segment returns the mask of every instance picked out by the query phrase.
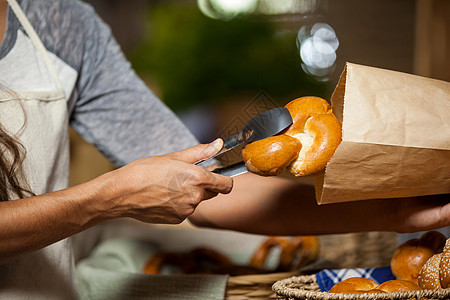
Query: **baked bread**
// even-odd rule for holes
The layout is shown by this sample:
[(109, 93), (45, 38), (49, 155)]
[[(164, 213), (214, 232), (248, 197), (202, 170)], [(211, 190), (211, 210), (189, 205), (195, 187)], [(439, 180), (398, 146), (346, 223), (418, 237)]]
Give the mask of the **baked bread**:
[[(331, 108), (327, 101), (318, 97), (301, 97), (290, 102), (285, 106), (289, 111), (293, 120), (293, 124), (286, 130), (278, 135), (248, 144), (242, 151), (243, 159), (249, 171), (264, 176), (279, 175), (286, 169), (295, 176), (303, 176), (312, 175), (324, 170), (327, 163), (331, 158), (335, 151), (341, 141), (342, 135), (342, 130), (341, 125), (333, 113)], [(296, 139), (299, 143), (292, 142)]]
[(418, 284), (418, 277), (422, 268), (429, 259), (441, 249), (443, 248), (443, 242), (445, 242), (445, 236), (436, 231), (431, 231), (424, 234), (418, 239), (412, 239), (405, 242), (397, 247), (391, 259), (390, 264), (392, 272), (396, 279), (410, 281)]
[(285, 171), (285, 170), (292, 161), (297, 158), (299, 152), (303, 145), (295, 138), (285, 135), (280, 135), (271, 137), (251, 143), (245, 147), (242, 151), (243, 158), (249, 171), (264, 176), (275, 176), (280, 174)]
[(442, 256), (440, 262), (439, 268), (439, 272), (441, 287), (445, 289), (446, 288), (450, 288), (450, 240), (449, 238), (446, 242), (445, 246), (443, 249)]
[(329, 292), (332, 293), (366, 293), (371, 290), (376, 288), (379, 285), (374, 281), (372, 280), (367, 278), (357, 277), (351, 277), (353, 278), (349, 278), (337, 283), (331, 288)]
[(402, 280), (389, 280), (377, 286), (376, 289), (381, 290), (385, 292), (403, 292), (417, 290), (422, 290), (422, 288), (418, 285), (410, 281)]
[(387, 281), (378, 285), (376, 282), (370, 279), (359, 277), (353, 277), (342, 281), (336, 284), (331, 288), (330, 293), (348, 293), (355, 294), (378, 293), (401, 292), (416, 290), (422, 290), (422, 288), (416, 284), (412, 282), (403, 280), (393, 280)]
[(330, 105), (324, 99), (317, 97), (302, 97), (292, 101), (285, 106), (289, 111), (293, 119), (293, 123), (284, 134), (297, 138), (302, 144), (302, 148), (297, 158), (293, 161), (289, 167), (289, 171), (296, 176), (304, 176), (314, 174), (324, 170), (326, 165), (333, 155), (341, 140), (342, 136), (342, 130), (341, 125), (333, 113)]
[(178, 272), (187, 274), (196, 273), (207, 273), (213, 269), (225, 268), (229, 268), (234, 266), (231, 260), (227, 256), (216, 250), (208, 248), (196, 248), (186, 253), (158, 252), (151, 256), (145, 263), (142, 272), (148, 274), (159, 274), (162, 270), (164, 266), (170, 266)]
[(434, 255), (425, 263), (420, 272), (418, 278), (418, 283), (422, 288), (427, 289), (439, 289), (441, 288), (439, 272), (439, 267), (442, 255), (441, 253)]
[(418, 278), (418, 283), (422, 288), (427, 289), (431, 289), (450, 288), (450, 239), (448, 239), (441, 253), (436, 254), (431, 257), (424, 265), (420, 271)]
[(261, 269), (265, 269), (266, 261), (272, 250), (278, 248), (280, 253), (278, 266), (273, 271), (282, 272), (297, 270), (302, 267), (317, 260), (319, 253), (319, 239), (315, 236), (306, 236), (284, 237), (274, 236), (276, 237), (268, 237), (256, 250), (250, 260), (249, 266)]

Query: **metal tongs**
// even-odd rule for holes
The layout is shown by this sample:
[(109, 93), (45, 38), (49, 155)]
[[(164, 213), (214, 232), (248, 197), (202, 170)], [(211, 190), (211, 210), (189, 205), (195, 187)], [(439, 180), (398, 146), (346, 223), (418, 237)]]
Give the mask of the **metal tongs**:
[[(288, 109), (282, 107), (272, 109), (258, 115), (249, 120), (242, 129), (236, 134), (224, 139), (224, 145), (221, 151), (212, 157), (196, 163), (197, 165), (209, 160), (213, 159), (242, 144), (246, 145), (246, 144), (272, 136), (279, 133), (291, 125), (293, 121)], [(216, 169), (212, 172), (226, 176), (233, 177), (248, 172), (244, 162), (242, 161), (231, 165)]]

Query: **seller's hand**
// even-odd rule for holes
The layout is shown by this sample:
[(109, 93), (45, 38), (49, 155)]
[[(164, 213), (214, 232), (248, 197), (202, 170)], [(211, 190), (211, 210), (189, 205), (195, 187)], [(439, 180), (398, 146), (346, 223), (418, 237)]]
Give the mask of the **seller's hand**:
[(207, 199), (214, 198), (218, 193), (227, 194), (232, 190), (233, 182), (231, 178), (209, 172), (203, 168), (193, 163), (211, 157), (221, 150), (223, 146), (223, 141), (219, 139), (210, 144), (202, 144), (177, 152), (159, 156), (139, 159), (127, 165), (108, 174), (112, 190), (107, 193), (109, 197), (108, 201), (111, 207), (108, 211), (119, 216), (130, 217), (143, 221), (153, 223), (179, 223), (193, 213), (198, 204)]

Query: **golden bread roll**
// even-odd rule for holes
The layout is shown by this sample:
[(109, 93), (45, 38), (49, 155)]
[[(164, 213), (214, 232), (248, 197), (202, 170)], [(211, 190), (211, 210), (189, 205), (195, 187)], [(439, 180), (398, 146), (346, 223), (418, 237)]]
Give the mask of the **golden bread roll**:
[[(312, 175), (324, 170), (327, 163), (331, 158), (340, 142), (342, 137), (342, 132), (341, 125), (332, 112), (330, 105), (324, 99), (317, 97), (301, 97), (290, 102), (285, 106), (289, 111), (293, 120), (293, 124), (286, 130), (282, 134), (248, 144), (242, 151), (244, 161), (250, 172), (265, 176), (279, 175), (286, 169), (295, 176), (301, 176)], [(297, 140), (300, 143), (295, 143), (291, 140)]]
[(254, 142), (247, 145), (242, 151), (243, 159), (249, 171), (264, 176), (275, 176), (281, 174), (295, 158), (297, 158), (299, 152), (302, 147), (301, 143), (298, 140), (287, 135), (278, 135)]
[(434, 251), (427, 247), (420, 245), (419, 239), (413, 239), (404, 243), (397, 247), (391, 259), (390, 265), (392, 272), (396, 279), (409, 281), (417, 283), (420, 270), (427, 261), (430, 258), (434, 255)]
[(403, 280), (393, 280), (387, 281), (379, 285), (374, 281), (370, 279), (359, 277), (354, 277), (342, 281), (336, 284), (330, 289), (329, 293), (346, 293), (355, 294), (378, 293), (401, 292), (417, 290), (422, 290), (422, 288), (416, 284), (412, 282)]
[(418, 277), (421, 270), (425, 264), (433, 255), (438, 253), (445, 241), (445, 236), (438, 232), (434, 231), (426, 232), (418, 239), (412, 239), (405, 242), (396, 248), (390, 263), (391, 269), (396, 279), (407, 280), (418, 284)]
[(440, 262), (439, 269), (440, 283), (442, 288), (450, 288), (450, 237), (446, 242), (445, 246), (443, 250), (442, 255)]
[(376, 289), (381, 290), (387, 292), (403, 292), (417, 290), (422, 290), (422, 288), (416, 284), (410, 281), (402, 280), (389, 280), (377, 286)]
[(440, 289), (441, 287), (439, 273), (439, 267), (441, 259), (442, 254), (440, 253), (432, 256), (425, 264), (422, 268), (419, 274), (418, 279), (418, 285), (424, 289)]
[(378, 285), (376, 282), (370, 279), (359, 277), (351, 277), (353, 278), (349, 278), (337, 283), (331, 288), (329, 292), (332, 293), (366, 293), (371, 290), (376, 288)]

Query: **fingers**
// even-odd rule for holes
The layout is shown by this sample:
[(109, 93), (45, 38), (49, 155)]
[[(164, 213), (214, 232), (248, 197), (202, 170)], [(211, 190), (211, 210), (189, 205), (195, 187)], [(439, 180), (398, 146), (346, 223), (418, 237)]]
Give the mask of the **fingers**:
[(170, 154), (172, 156), (177, 159), (190, 163), (195, 163), (201, 160), (203, 160), (215, 155), (222, 149), (223, 145), (223, 140), (219, 138), (209, 144), (200, 144), (186, 149), (181, 151)]
[[(233, 187), (233, 179), (229, 177), (224, 176), (212, 173), (199, 166), (190, 166), (194, 169), (192, 169), (187, 173), (185, 173), (184, 183), (181, 183), (180, 185), (184, 191), (190, 190), (194, 192), (192, 199), (197, 199), (193, 202), (200, 202), (204, 200), (210, 199), (220, 194), (226, 194), (230, 193)], [(185, 171), (188, 167), (187, 165)]]
[(232, 189), (233, 185), (233, 181), (231, 177), (224, 176), (213, 173), (210, 172), (205, 170), (205, 172), (209, 178), (203, 182), (202, 187), (209, 191), (217, 193), (226, 194), (230, 193)]
[(202, 201), (203, 200), (206, 200), (216, 197), (219, 193), (206, 190), (205, 191), (203, 197)]

